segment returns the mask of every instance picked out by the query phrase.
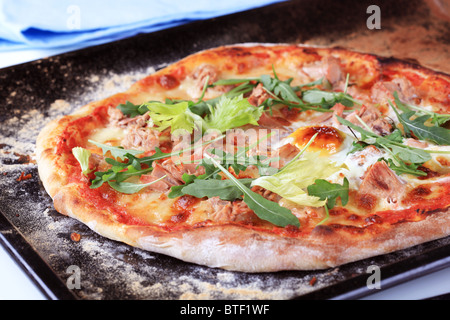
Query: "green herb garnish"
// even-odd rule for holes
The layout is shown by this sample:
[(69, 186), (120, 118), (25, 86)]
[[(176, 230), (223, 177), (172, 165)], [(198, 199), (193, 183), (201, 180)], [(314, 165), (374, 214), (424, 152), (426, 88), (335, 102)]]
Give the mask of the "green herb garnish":
[(243, 194), (243, 200), (247, 205), (260, 219), (265, 220), (273, 224), (281, 227), (285, 227), (288, 225), (299, 227), (300, 225), (298, 218), (288, 209), (279, 205), (278, 203), (268, 200), (259, 194), (254, 192), (245, 185), (238, 179), (237, 179), (226, 169), (214, 159), (207, 155), (206, 157), (218, 168), (222, 171), (225, 175)]

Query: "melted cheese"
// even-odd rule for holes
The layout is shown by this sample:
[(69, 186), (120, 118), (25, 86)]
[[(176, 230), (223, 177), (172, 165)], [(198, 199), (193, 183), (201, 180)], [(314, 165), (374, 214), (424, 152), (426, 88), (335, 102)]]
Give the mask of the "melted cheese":
[(126, 133), (126, 130), (116, 127), (103, 127), (105, 128), (100, 128), (96, 130), (90, 135), (89, 139), (103, 144), (109, 142), (113, 144), (111, 145), (117, 145), (113, 143), (116, 142), (118, 143), (116, 144), (120, 144), (120, 142), (124, 137)]

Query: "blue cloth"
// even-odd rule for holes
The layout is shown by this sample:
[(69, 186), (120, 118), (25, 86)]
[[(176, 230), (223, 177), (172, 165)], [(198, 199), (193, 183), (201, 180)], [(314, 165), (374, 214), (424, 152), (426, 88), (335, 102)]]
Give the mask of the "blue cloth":
[(0, 51), (15, 50), (29, 48), (35, 49), (56, 48), (76, 45), (81, 46), (95, 45), (129, 37), (141, 33), (147, 33), (175, 26), (192, 21), (210, 18), (276, 3), (285, 0), (138, 0), (121, 1), (111, 0), (46, 0), (42, 1), (30, 0), (0, 0)]

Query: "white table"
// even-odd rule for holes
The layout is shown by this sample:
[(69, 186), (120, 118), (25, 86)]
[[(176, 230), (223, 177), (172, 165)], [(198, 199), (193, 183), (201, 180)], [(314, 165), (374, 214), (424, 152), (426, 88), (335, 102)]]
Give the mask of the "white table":
[[(374, 293), (364, 299), (387, 299), (391, 300), (402, 299), (423, 299), (444, 294), (450, 293), (450, 268), (441, 270), (401, 284), (391, 288), (382, 290), (373, 289)], [(31, 280), (9, 255), (1, 245), (0, 248), (0, 300), (10, 299), (31, 300), (35, 300), (46, 299), (45, 295), (41, 292)], [(80, 47), (75, 47), (70, 49), (38, 50), (31, 50), (15, 51), (0, 53), (0, 68), (2, 68), (50, 56), (77, 49)]]

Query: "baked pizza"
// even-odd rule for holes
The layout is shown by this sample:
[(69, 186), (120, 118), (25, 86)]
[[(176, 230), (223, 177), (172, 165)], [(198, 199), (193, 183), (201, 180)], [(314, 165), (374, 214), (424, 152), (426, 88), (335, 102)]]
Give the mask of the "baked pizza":
[(195, 53), (149, 75), (132, 85), (128, 90), (89, 104), (48, 124), (37, 138), (37, 160), (40, 177), (58, 212), (81, 221), (98, 234), (142, 249), (160, 253), (196, 264), (245, 272), (262, 272), (323, 269), (391, 252), (450, 235), (450, 130), (446, 126), (450, 116), (450, 76), (407, 62), (343, 49), (281, 44), (244, 44), (218, 47)]

